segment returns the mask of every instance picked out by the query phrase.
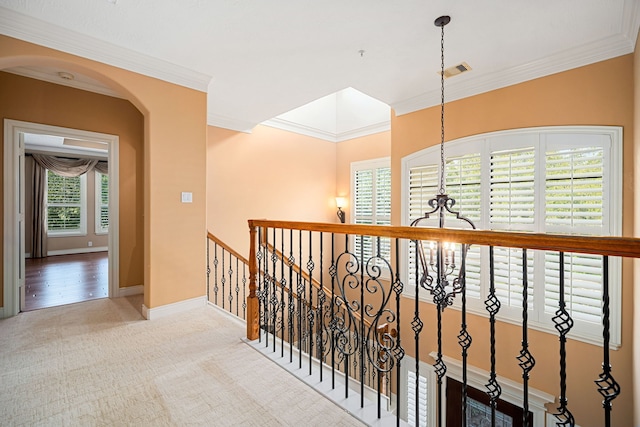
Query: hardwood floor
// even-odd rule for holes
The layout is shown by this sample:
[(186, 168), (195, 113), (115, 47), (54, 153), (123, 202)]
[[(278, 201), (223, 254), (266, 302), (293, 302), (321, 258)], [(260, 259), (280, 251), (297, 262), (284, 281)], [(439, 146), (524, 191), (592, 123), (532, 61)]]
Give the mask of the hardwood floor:
[(95, 253), (53, 256), (39, 259), (26, 259), (25, 278), (25, 305), (21, 311), (30, 311), (43, 308), (80, 302), (100, 298), (108, 297), (108, 252), (97, 252)]

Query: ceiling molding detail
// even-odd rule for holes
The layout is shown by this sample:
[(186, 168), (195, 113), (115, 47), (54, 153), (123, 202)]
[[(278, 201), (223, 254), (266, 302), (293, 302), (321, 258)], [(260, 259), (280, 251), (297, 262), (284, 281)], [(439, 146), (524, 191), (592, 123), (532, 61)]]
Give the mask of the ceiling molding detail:
[(232, 130), (245, 133), (252, 133), (252, 130), (258, 123), (240, 120), (219, 115), (209, 113), (207, 117), (207, 124), (211, 126)]
[[(633, 15), (625, 21), (624, 27), (625, 33), (614, 36), (546, 57), (539, 60), (501, 71), (481, 76), (475, 75), (473, 80), (450, 81), (445, 84), (445, 94), (447, 103), (453, 101), (499, 89), (576, 68), (628, 54), (634, 51), (640, 20), (640, 8), (637, 1), (631, 5), (625, 1), (625, 11), (627, 7), (634, 9), (626, 16)], [(441, 98), (440, 90), (435, 90), (391, 105), (397, 115), (403, 115), (440, 104)]]
[(331, 142), (336, 143), (356, 138), (370, 135), (391, 130), (390, 121), (380, 122), (344, 132), (338, 133), (331, 132), (276, 117), (276, 118), (260, 123), (263, 125), (303, 135)]
[(124, 69), (203, 92), (207, 92), (211, 76), (173, 64), (169, 62), (124, 48), (112, 44), (14, 11), (0, 6), (0, 33), (15, 38)]

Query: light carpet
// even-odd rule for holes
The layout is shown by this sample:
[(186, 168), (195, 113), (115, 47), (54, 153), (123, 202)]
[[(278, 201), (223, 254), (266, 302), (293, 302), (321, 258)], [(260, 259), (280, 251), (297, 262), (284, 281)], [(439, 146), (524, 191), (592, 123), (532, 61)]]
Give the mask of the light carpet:
[(151, 321), (144, 320), (140, 314), (141, 298), (136, 296), (116, 299), (104, 299), (24, 313), (9, 319), (0, 320), (0, 425), (13, 426), (51, 425), (60, 426), (125, 426), (358, 426), (362, 424), (340, 408), (271, 362), (241, 341), (245, 333), (244, 324), (209, 306)]

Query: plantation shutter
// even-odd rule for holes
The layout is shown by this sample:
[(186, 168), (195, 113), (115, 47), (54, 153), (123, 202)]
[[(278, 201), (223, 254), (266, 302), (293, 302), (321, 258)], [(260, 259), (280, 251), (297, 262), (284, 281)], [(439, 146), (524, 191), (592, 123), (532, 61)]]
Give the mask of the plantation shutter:
[(108, 174), (96, 173), (96, 179), (97, 183), (96, 190), (96, 212), (97, 216), (96, 221), (96, 232), (108, 232), (109, 224), (109, 182)]
[[(427, 426), (428, 404), (428, 395), (427, 378), (420, 375), (418, 383), (418, 392), (419, 396), (416, 396), (416, 373), (408, 370), (407, 385), (407, 421), (410, 426)], [(418, 406), (418, 420), (416, 420), (416, 406)], [(417, 401), (419, 405), (415, 405)]]
[(81, 206), (82, 196), (81, 177), (64, 177), (56, 174), (49, 170), (47, 172), (47, 224), (49, 232), (80, 231), (82, 224), (82, 219)]
[[(433, 209), (428, 205), (428, 201), (434, 198), (438, 190), (438, 166), (434, 164), (411, 168), (409, 171), (409, 189), (408, 198), (409, 224), (422, 216)], [(408, 283), (412, 285), (416, 283), (415, 266), (416, 268), (416, 249), (413, 243), (409, 244), (408, 259), (409, 266), (408, 273)]]
[[(535, 147), (525, 147), (516, 149), (493, 151), (490, 156), (491, 163), (490, 176), (490, 212), (489, 221), (492, 229), (505, 229), (517, 231), (533, 231), (535, 224)], [(503, 305), (520, 309), (522, 302), (523, 267), (522, 251), (518, 249), (495, 247), (494, 252), (494, 279), (496, 295)], [(533, 308), (533, 288), (534, 256), (533, 251), (527, 251), (528, 303), (529, 307)]]
[[(451, 210), (458, 211), (462, 216), (471, 220), (474, 224), (479, 225), (481, 218), (481, 187), (482, 177), (480, 153), (472, 153), (460, 156), (448, 158), (446, 162), (446, 193), (457, 202)], [(480, 298), (481, 293), (481, 246), (472, 244), (467, 254), (466, 265), (466, 290), (468, 296)], [(471, 228), (461, 221), (447, 221), (446, 226), (450, 228)], [(460, 252), (459, 244), (455, 251)]]
[[(561, 233), (570, 231), (574, 234), (606, 234), (603, 222), (604, 162), (604, 149), (602, 146), (576, 147), (546, 152), (545, 220), (547, 231)], [(593, 255), (566, 253), (565, 258), (565, 291), (567, 310), (573, 318), (596, 323), (601, 321), (602, 257)], [(553, 314), (558, 305), (559, 295), (559, 257), (557, 253), (546, 253), (545, 258), (546, 279), (545, 290), (545, 312)]]
[[(355, 211), (354, 220), (355, 224), (378, 225), (390, 225), (391, 209), (391, 168), (386, 166), (355, 170), (353, 177), (353, 183), (355, 203)], [(366, 261), (379, 253), (380, 257), (390, 261), (390, 238), (374, 238), (370, 236), (355, 236), (355, 253), (358, 258)], [(387, 266), (380, 259), (375, 263), (381, 267)]]

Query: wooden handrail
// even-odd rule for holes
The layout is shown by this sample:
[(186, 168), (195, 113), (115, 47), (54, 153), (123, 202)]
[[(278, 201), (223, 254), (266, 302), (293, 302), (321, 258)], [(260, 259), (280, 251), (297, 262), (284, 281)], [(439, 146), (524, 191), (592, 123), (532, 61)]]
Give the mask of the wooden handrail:
[(244, 257), (234, 250), (221, 240), (210, 232), (208, 232), (207, 235), (208, 238), (220, 246), (225, 250), (230, 253), (237, 258), (243, 263), (248, 265), (249, 261)]
[(623, 257), (640, 258), (640, 238), (619, 237), (581, 236), (499, 231), (442, 229), (436, 228), (397, 226), (337, 224), (325, 223), (263, 220), (249, 220), (249, 227), (278, 228), (344, 234), (365, 235), (407, 239), (412, 240), (452, 241), (460, 243), (554, 251), (571, 252)]

